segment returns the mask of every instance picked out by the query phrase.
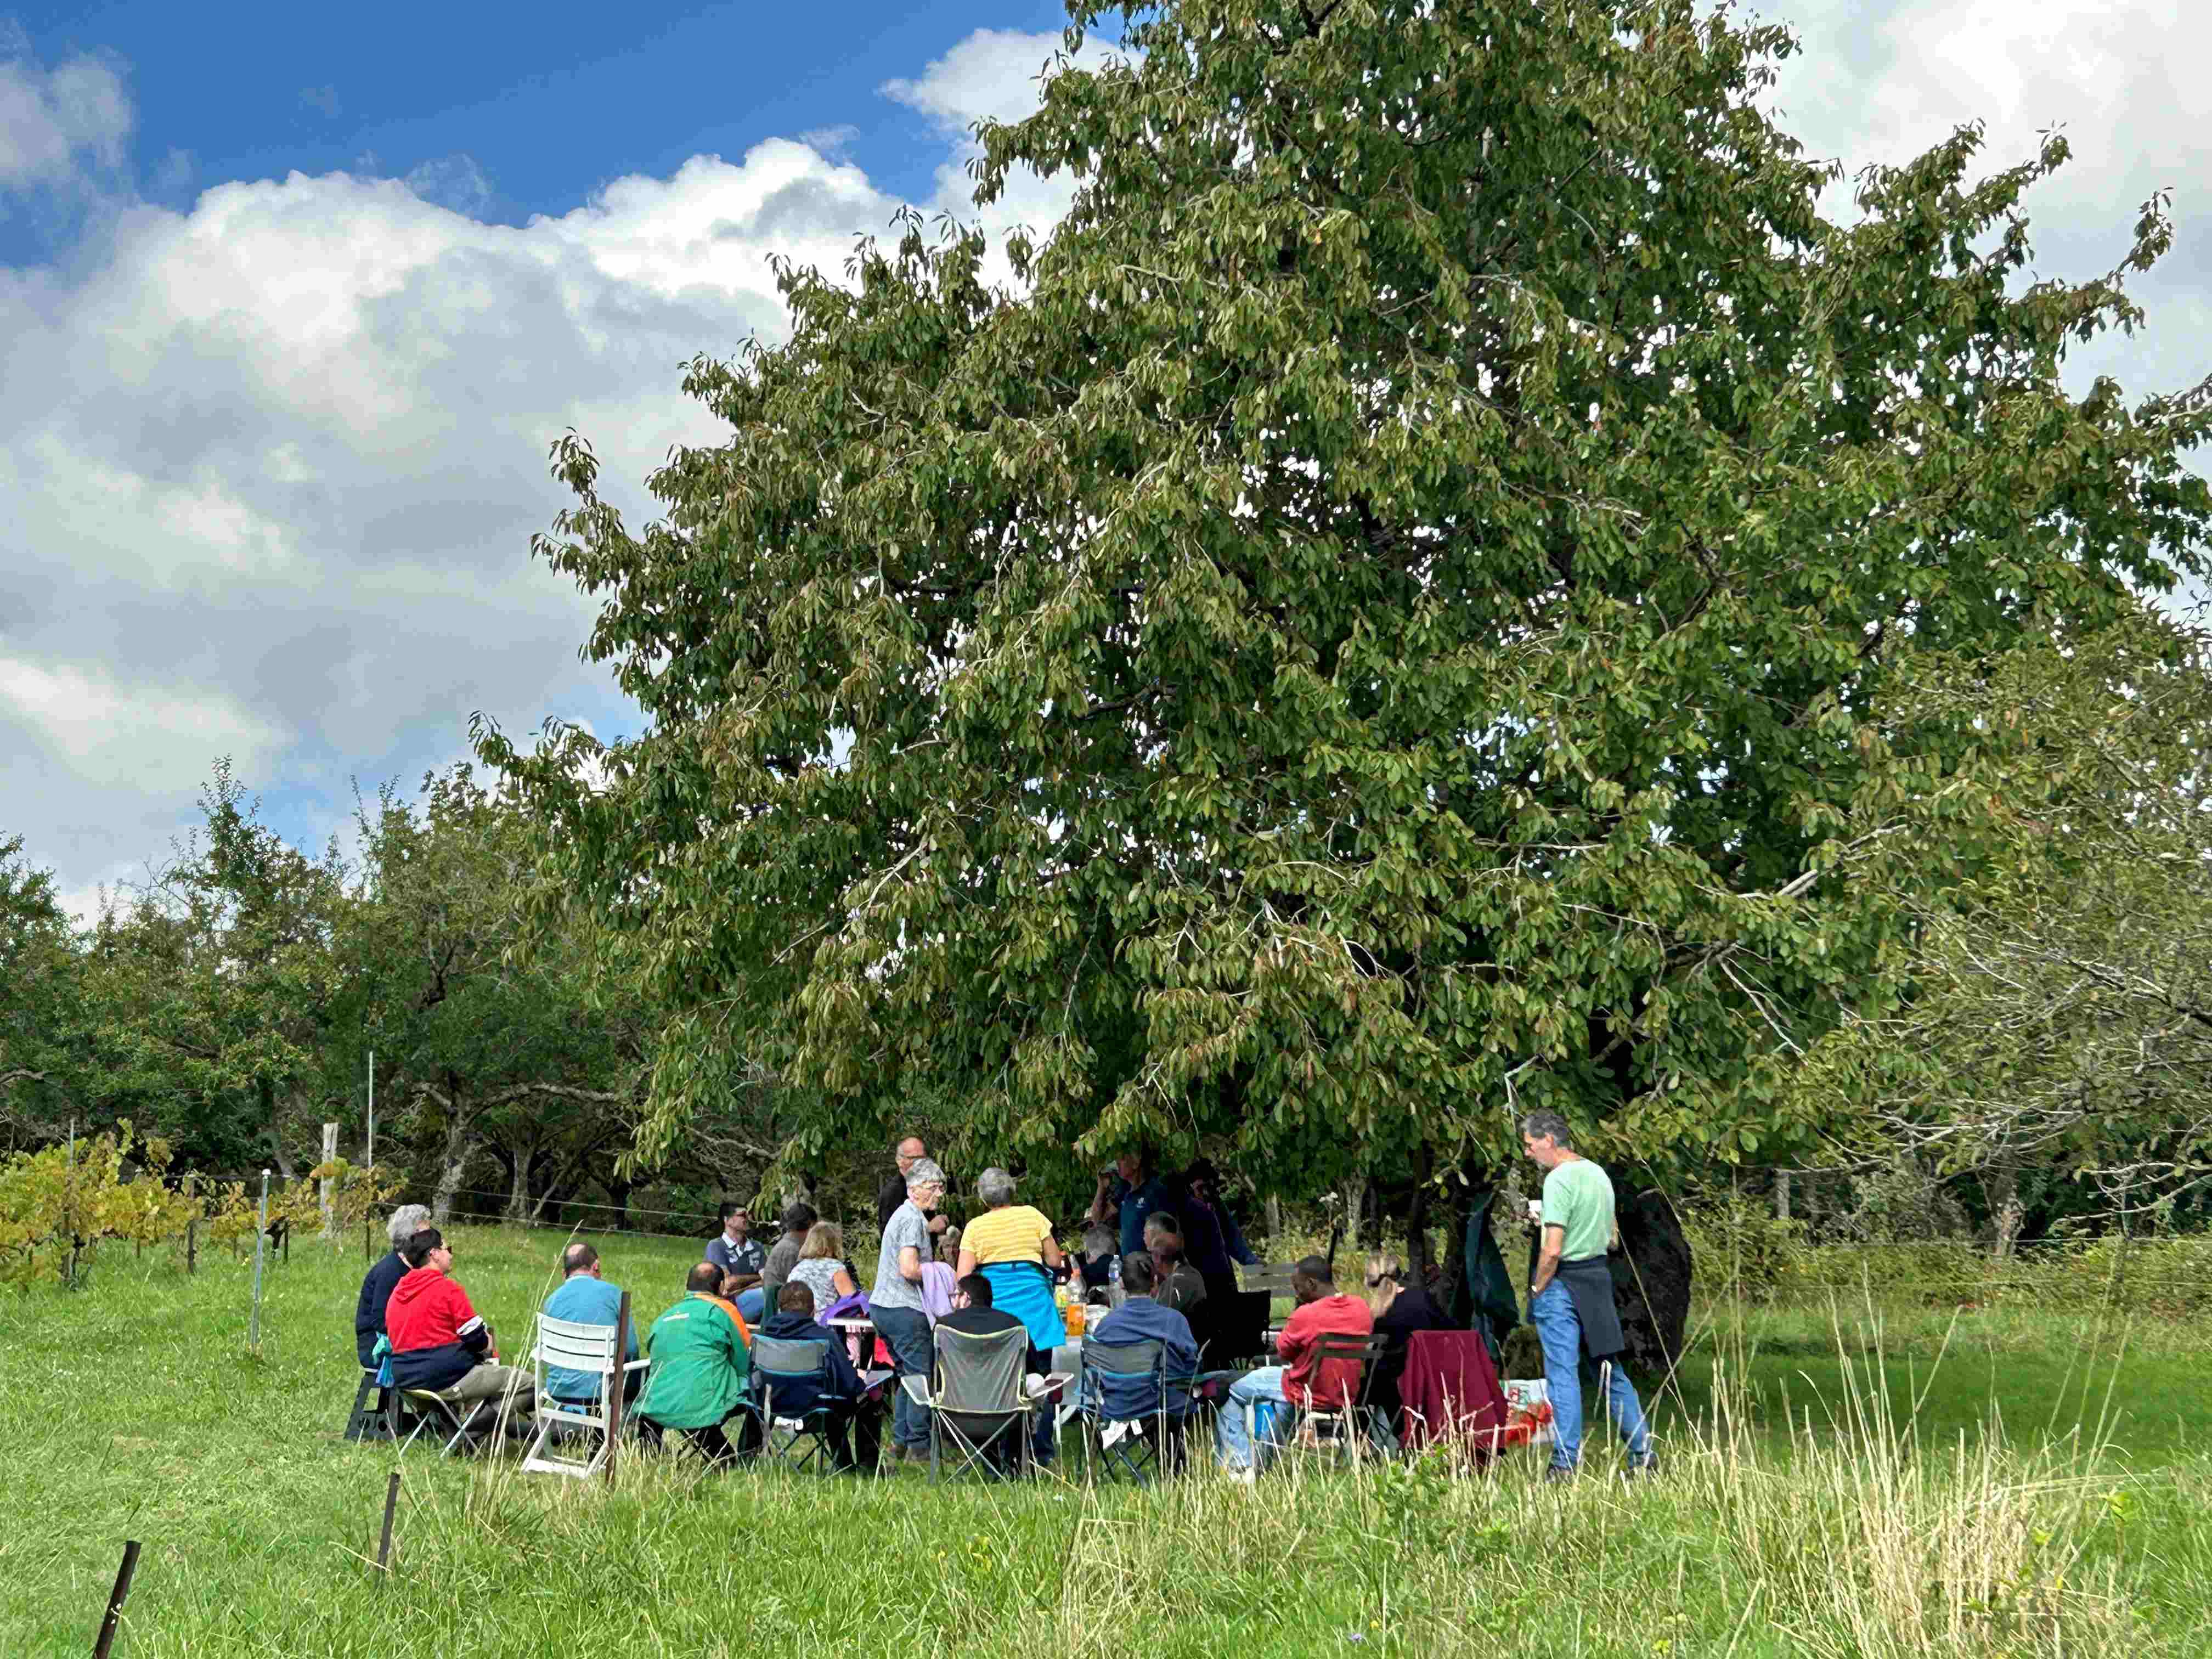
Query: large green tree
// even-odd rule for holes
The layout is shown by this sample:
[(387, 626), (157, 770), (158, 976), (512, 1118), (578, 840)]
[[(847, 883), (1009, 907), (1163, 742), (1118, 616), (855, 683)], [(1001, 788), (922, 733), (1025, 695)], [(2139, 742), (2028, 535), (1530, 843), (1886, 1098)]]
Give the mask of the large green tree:
[[(1110, 10), (1078, 1), (1069, 36), (1118, 29), (1124, 56), (1049, 76), (1037, 115), (983, 131), (979, 202), (1020, 167), (1077, 177), (1074, 206), (1048, 238), (905, 231), (836, 275), (785, 270), (790, 338), (692, 368), (687, 387), (729, 422), (726, 442), (680, 452), (651, 480), (665, 516), (633, 532), (601, 497), (586, 442), (564, 439), (554, 464), (579, 496), (539, 551), (605, 602), (588, 647), (649, 715), (643, 736), (605, 749), (570, 730), (526, 757), (488, 730), (482, 744), (560, 824), (562, 872), (639, 939), (673, 1017), (641, 1152), (659, 1153), (740, 1059), (815, 1095), (845, 1133), (872, 1133), (902, 1092), (926, 1087), (961, 1101), (979, 1144), (1051, 1170), (1136, 1139), (1222, 1145), (1267, 1188), (1316, 1190), (1362, 1167), (1413, 1194), (1481, 1178), (1514, 1152), (1512, 1110), (1557, 1107), (1626, 1176), (1783, 1147), (1800, 1127), (1780, 1085), (1790, 1058), (1841, 1013), (1887, 1000), (1900, 919), (1887, 887), (1850, 873), (1902, 799), (1944, 786), (1972, 754), (1954, 723), (1876, 729), (1875, 697), (1916, 651), (1997, 654), (2201, 568), (2208, 493), (2176, 457), (2207, 430), (2204, 398), (2069, 397), (2059, 374), (2069, 343), (2139, 320), (2122, 287), (2171, 237), (2154, 204), (2109, 276), (2031, 282), (2024, 198), (2066, 155), (2064, 141), (1976, 182), (1977, 130), (1859, 180), (1855, 223), (1822, 216), (1832, 166), (1808, 160), (1757, 103), (1790, 38), (1686, 3), (1197, 0)], [(1979, 854), (1966, 834), (1918, 873), (1939, 883)]]

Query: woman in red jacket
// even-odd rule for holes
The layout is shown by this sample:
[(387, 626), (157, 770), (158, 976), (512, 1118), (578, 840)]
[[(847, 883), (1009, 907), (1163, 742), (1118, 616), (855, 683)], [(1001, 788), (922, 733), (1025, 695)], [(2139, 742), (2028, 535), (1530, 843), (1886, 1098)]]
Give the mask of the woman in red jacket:
[(529, 1372), (498, 1364), (489, 1326), (475, 1311), (465, 1291), (450, 1274), (454, 1253), (435, 1228), (425, 1228), (411, 1236), (404, 1255), (412, 1266), (392, 1291), (386, 1312), (386, 1331), (392, 1349), (393, 1379), (399, 1387), (436, 1392), (457, 1404), (499, 1401), (510, 1421), (528, 1413), (534, 1403), (534, 1383)]

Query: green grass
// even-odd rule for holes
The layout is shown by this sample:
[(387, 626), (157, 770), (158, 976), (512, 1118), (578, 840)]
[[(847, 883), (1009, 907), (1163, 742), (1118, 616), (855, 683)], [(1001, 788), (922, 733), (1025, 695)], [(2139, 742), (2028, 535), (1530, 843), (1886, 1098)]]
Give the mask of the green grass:
[[(2014, 1309), (1958, 1316), (1847, 1306), (1705, 1319), (1679, 1387), (1656, 1405), (1668, 1473), (1633, 1489), (1596, 1478), (1547, 1489), (1526, 1454), (1472, 1478), (1427, 1465), (1277, 1470), (1249, 1492), (1205, 1474), (1151, 1493), (1047, 1481), (1029, 1491), (930, 1488), (918, 1471), (879, 1482), (814, 1482), (635, 1457), (611, 1492), (412, 1452), (404, 1460), (396, 1574), (383, 1583), (368, 1565), (392, 1449), (339, 1439), (355, 1378), (349, 1319), (362, 1263), (357, 1238), (349, 1253), (304, 1243), (270, 1274), (260, 1356), (246, 1351), (249, 1270), (217, 1254), (189, 1279), (161, 1253), (102, 1256), (87, 1288), (0, 1296), (0, 1436), (14, 1488), (0, 1541), (0, 1655), (86, 1651), (125, 1537), (145, 1543), (118, 1654), (127, 1656), (809, 1655), (1507, 1655), (2199, 1654), (2212, 1586), (2212, 1467), (2202, 1433), (2212, 1412), (2189, 1328), (2148, 1323), (2119, 1332)], [(514, 1349), (546, 1288), (558, 1235), (465, 1231), (456, 1271)], [(623, 1239), (609, 1243), (609, 1276), (630, 1286), (647, 1320), (673, 1299), (693, 1244)]]

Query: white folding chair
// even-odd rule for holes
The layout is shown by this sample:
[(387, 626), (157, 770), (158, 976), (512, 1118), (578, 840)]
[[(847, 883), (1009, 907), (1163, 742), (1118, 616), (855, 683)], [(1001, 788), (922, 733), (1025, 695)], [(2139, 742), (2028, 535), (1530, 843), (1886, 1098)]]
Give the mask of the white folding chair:
[[(586, 1324), (539, 1316), (532, 1344), (536, 1386), (536, 1434), (522, 1462), (522, 1469), (587, 1478), (600, 1470), (608, 1455), (613, 1401), (629, 1372), (645, 1369), (647, 1360), (624, 1361), (617, 1351), (617, 1332), (613, 1325)], [(595, 1376), (600, 1379), (596, 1400), (583, 1402), (556, 1399), (551, 1392), (548, 1371), (554, 1367)], [(595, 1447), (588, 1458), (580, 1459), (553, 1450), (554, 1437), (581, 1431)]]

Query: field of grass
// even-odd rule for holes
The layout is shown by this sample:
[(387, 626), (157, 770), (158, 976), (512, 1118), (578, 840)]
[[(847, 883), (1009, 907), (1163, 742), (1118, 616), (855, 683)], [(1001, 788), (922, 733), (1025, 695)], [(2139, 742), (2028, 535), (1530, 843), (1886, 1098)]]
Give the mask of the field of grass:
[[(1548, 1656), (2181, 1655), (2205, 1653), (2212, 1589), (2212, 1401), (2192, 1327), (2148, 1321), (2121, 1328), (2016, 1308), (1955, 1315), (1858, 1303), (1700, 1317), (1697, 1350), (1655, 1412), (1668, 1469), (1656, 1483), (1543, 1486), (1528, 1454), (1469, 1478), (1428, 1464), (1276, 1469), (1249, 1490), (1206, 1474), (1142, 1493), (1048, 1478), (1028, 1491), (930, 1488), (921, 1473), (829, 1483), (635, 1456), (611, 1492), (411, 1451), (404, 1460), (395, 1573), (381, 1581), (369, 1565), (393, 1449), (339, 1438), (356, 1377), (349, 1319), (362, 1263), (358, 1239), (343, 1253), (302, 1242), (269, 1276), (259, 1355), (247, 1352), (248, 1268), (216, 1254), (189, 1279), (164, 1251), (103, 1255), (86, 1287), (0, 1296), (0, 1438), (13, 1491), (0, 1540), (0, 1655), (87, 1651), (125, 1538), (145, 1545), (118, 1656), (592, 1656), (1544, 1654)], [(463, 1231), (456, 1272), (514, 1348), (547, 1289), (557, 1234)], [(607, 1244), (608, 1268), (647, 1319), (676, 1297), (691, 1243), (623, 1239)]]

